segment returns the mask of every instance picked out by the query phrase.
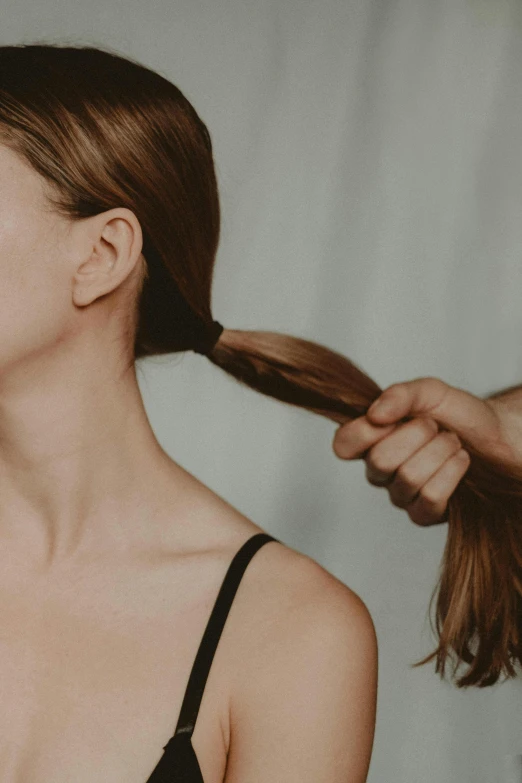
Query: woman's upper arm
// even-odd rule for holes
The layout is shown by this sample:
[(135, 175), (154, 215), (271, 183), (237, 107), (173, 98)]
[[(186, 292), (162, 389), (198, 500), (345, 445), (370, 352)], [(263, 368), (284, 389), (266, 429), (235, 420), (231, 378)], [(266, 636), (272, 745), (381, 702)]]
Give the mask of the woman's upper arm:
[(273, 631), (241, 666), (240, 686), (230, 704), (230, 744), (224, 783), (364, 783), (367, 777), (374, 735), (377, 691), (377, 643), (374, 626), (366, 606), (356, 594), (313, 560), (304, 557), (300, 566), (301, 575), (293, 587), (295, 598), (274, 625)]

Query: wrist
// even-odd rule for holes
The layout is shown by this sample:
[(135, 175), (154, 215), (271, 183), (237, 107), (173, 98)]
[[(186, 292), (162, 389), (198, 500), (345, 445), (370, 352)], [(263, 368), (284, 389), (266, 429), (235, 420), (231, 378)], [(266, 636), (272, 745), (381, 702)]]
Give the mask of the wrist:
[(494, 414), (497, 420), (503, 459), (507, 465), (522, 472), (522, 401), (520, 392), (512, 397), (509, 393), (483, 399)]

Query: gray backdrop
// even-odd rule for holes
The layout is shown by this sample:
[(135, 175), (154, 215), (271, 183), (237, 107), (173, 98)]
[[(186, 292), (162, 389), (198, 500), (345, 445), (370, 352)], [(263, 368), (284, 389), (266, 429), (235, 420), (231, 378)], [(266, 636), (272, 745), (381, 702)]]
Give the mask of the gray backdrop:
[[(146, 4), (132, 0), (91, 0), (87, 3), (47, 0), (1, 0), (1, 43), (59, 42), (110, 46), (162, 72), (182, 89), (208, 125), (213, 139), (223, 210), (222, 238), (216, 268), (213, 315), (227, 327), (275, 330), (322, 342), (348, 355), (382, 386), (430, 374), (480, 395), (522, 381), (522, 12), (518, 0), (163, 0)], [(387, 492), (367, 485), (363, 461), (340, 462), (331, 451), (334, 423), (267, 398), (238, 385), (199, 355), (146, 360), (138, 377), (157, 438), (173, 457), (271, 534), (312, 557), (360, 594), (374, 617), (380, 648), (378, 717), (369, 783), (521, 783), (522, 708), (520, 680), (480, 691), (460, 691), (436, 677), (432, 665), (412, 670), (409, 665), (434, 648), (426, 614), (445, 540), (445, 528), (420, 529), (390, 503)]]

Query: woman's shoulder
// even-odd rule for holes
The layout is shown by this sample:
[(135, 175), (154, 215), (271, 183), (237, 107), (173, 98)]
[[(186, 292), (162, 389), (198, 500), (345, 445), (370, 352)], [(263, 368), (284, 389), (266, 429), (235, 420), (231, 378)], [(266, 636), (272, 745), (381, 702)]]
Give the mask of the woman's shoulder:
[[(336, 757), (334, 766), (352, 769), (353, 764), (366, 765), (371, 749), (375, 713), (377, 678), (377, 638), (370, 613), (358, 594), (313, 558), (284, 542), (276, 535), (277, 541), (265, 544), (257, 551), (244, 575), (244, 583), (238, 591), (230, 632), (235, 644), (227, 646), (229, 671), (228, 718), (229, 746), (232, 750), (231, 762), (237, 778), (263, 759), (268, 776), (272, 767), (275, 778), (279, 771), (295, 763), (296, 774), (303, 762), (302, 751), (304, 744), (311, 758), (319, 759), (326, 742)], [(282, 759), (273, 757), (274, 748), (281, 748), (281, 736), (285, 739)], [(333, 773), (324, 763), (324, 775)], [(314, 776), (314, 771), (302, 769), (304, 773)]]
[(352, 618), (371, 619), (368, 610), (364, 602), (356, 592), (313, 557), (297, 549), (274, 532), (264, 530), (257, 525), (252, 525), (250, 535), (269, 532), (277, 541), (265, 543), (249, 565), (250, 572), (244, 593), (250, 593), (252, 598), (257, 595), (258, 603), (262, 604), (260, 609), (277, 616), (282, 623), (300, 623), (308, 617), (316, 620), (318, 614), (322, 616), (324, 622), (340, 620), (342, 615)]
[(376, 645), (375, 628), (367, 606), (358, 594), (313, 557), (294, 547), (273, 531), (268, 531), (248, 519), (244, 519), (241, 540), (245, 542), (256, 533), (268, 533), (276, 539), (263, 544), (249, 562), (234, 600), (233, 631), (237, 644), (237, 665), (232, 667), (237, 671), (245, 671), (241, 661), (246, 659), (263, 661), (276, 643), (279, 648), (286, 642), (288, 649), (299, 649), (300, 639), (311, 634), (323, 640), (328, 636), (334, 645), (336, 636), (340, 645), (358, 637), (366, 637), (371, 647)]
[(236, 616), (244, 608), (246, 613), (250, 614), (252, 600), (256, 603), (257, 618), (264, 612), (272, 614), (273, 618), (298, 617), (300, 613), (318, 611), (323, 614), (346, 611), (363, 615), (368, 611), (356, 592), (313, 557), (301, 551), (279, 535), (278, 531), (267, 530), (245, 515), (220, 496), (206, 488), (199, 514), (199, 520), (204, 526), (198, 533), (199, 542), (205, 541), (205, 547), (214, 550), (225, 563), (230, 562), (242, 546), (252, 537), (266, 532), (276, 540), (264, 543), (253, 555), (241, 580), (241, 587), (234, 601)]
[(321, 623), (326, 633), (326, 626), (373, 627), (369, 611), (359, 595), (312, 556), (301, 551), (277, 532), (263, 528), (215, 492), (197, 480), (193, 485), (193, 493), (188, 503), (183, 548), (186, 552), (210, 553), (221, 574), (232, 561), (234, 556), (251, 537), (266, 532), (277, 540), (264, 543), (253, 555), (242, 577), (227, 624), (236, 639), (241, 642), (236, 648), (244, 651), (255, 638), (257, 650), (262, 650), (264, 637), (270, 645), (270, 634), (282, 633), (294, 627), (294, 633), (299, 633), (299, 626)]

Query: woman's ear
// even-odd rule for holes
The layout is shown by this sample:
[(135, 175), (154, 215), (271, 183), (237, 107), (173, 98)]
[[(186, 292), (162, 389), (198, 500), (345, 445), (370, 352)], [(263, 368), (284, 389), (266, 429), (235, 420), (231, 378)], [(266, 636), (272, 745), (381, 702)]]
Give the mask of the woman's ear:
[(76, 306), (85, 306), (116, 289), (130, 277), (134, 269), (138, 270), (143, 241), (142, 231), (139, 222), (132, 211), (125, 208), (116, 208), (87, 219), (79, 227), (75, 269), (73, 275), (73, 301)]

